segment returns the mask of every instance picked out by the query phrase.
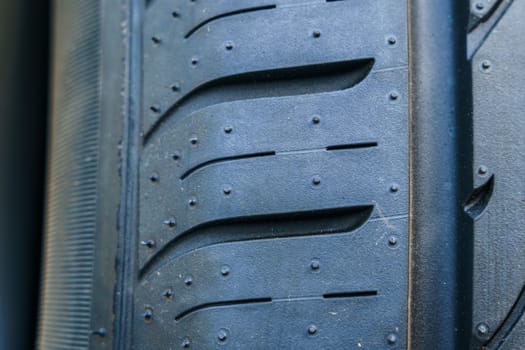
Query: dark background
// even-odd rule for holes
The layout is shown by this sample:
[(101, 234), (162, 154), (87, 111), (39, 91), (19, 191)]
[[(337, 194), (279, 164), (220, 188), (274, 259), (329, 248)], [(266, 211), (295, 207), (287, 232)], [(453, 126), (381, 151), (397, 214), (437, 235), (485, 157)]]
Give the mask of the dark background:
[(0, 0), (0, 180), (2, 204), (0, 212), (0, 350), (34, 349), (37, 324), (41, 247), (43, 227), (43, 206), (45, 175), (45, 165), (49, 56), (49, 42), (50, 6), (47, 0)]

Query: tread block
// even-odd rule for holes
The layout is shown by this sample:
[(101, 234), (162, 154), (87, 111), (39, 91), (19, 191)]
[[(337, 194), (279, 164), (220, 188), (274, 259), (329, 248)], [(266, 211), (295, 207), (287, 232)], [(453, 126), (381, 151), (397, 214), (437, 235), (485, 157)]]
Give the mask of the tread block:
[(138, 281), (134, 296), (134, 344), (135, 348), (252, 349), (281, 349), (401, 348), (406, 347), (408, 255), (408, 72), (406, 2), (402, 0), (366, 2), (358, 0), (190, 1), (177, 4), (159, 0), (149, 3), (144, 24), (142, 149), (140, 159)]
[[(405, 87), (398, 82), (406, 78), (406, 69), (372, 74), (361, 83), (347, 92), (290, 97), (254, 99), (212, 105), (167, 122), (157, 135), (155, 141), (146, 145), (143, 157), (148, 160), (147, 167), (144, 167), (142, 177), (148, 177), (148, 172), (155, 172), (164, 167), (162, 164), (172, 161), (170, 169), (176, 176), (181, 177), (192, 169), (214, 160), (260, 153), (296, 151), (306, 149), (320, 149), (332, 146), (376, 142), (381, 146), (386, 144), (394, 147), (393, 142), (403, 143), (398, 139), (399, 129), (404, 127), (403, 120), (407, 102)], [(384, 121), (385, 113), (389, 116), (388, 128), (396, 132), (390, 134), (383, 133), (376, 127)], [(399, 95), (396, 102), (389, 97), (390, 91), (394, 91)]]
[[(242, 101), (208, 107), (180, 121), (174, 120), (159, 132), (157, 139), (146, 146), (142, 158), (140, 204), (140, 239), (144, 242), (155, 240), (155, 247), (142, 247), (139, 252), (141, 267), (173, 240), (204, 225), (252, 216), (273, 215), (347, 207), (375, 205), (379, 207), (373, 215), (400, 215), (406, 212), (408, 156), (406, 146), (406, 89), (401, 83), (406, 77), (406, 69), (373, 74), (356, 88), (343, 93)], [(381, 133), (379, 127), (386, 118), (390, 133)], [(394, 183), (402, 190), (394, 194), (390, 188)], [(389, 95), (393, 90), (396, 94), (394, 102)], [(231, 133), (225, 133), (225, 127), (231, 127)], [(297, 113), (297, 105), (302, 107)]]
[(525, 1), (513, 1), (505, 14), (500, 20), (473, 58), (474, 140), (474, 164), (473, 172), (474, 184), (477, 188), (493, 176), (493, 193), (484, 211), (474, 223), (474, 283), (473, 334), (477, 335), (476, 325), (485, 324), (489, 330), (484, 337), (477, 337), (479, 342), (484, 342), (494, 335), (509, 313), (525, 283), (525, 236), (522, 231), (525, 224), (523, 195), (525, 190), (525, 180), (522, 175), (525, 164), (524, 148), (525, 119), (521, 116), (525, 106), (525, 101), (516, 93), (522, 90), (525, 79), (525, 72), (520, 66), (525, 60), (525, 48), (522, 44), (524, 37), (521, 23), (525, 9)]
[[(366, 149), (335, 151), (319, 151), (254, 158), (216, 164), (206, 167), (184, 180), (169, 181), (172, 187), (169, 193), (159, 188), (144, 201), (155, 202), (162, 207), (142, 208), (141, 237), (145, 240), (156, 239), (156, 249), (141, 249), (141, 263), (145, 263), (149, 258), (171, 240), (195, 230), (204, 225), (227, 220), (245, 220), (249, 217), (280, 215), (353, 206), (375, 206), (379, 209), (372, 216), (383, 216), (401, 215), (406, 213), (405, 204), (408, 196), (405, 171), (387, 166), (390, 155), (377, 149)], [(162, 224), (165, 220), (173, 217), (176, 222), (175, 228)], [(404, 191), (392, 192), (390, 183), (397, 183)], [(320, 178), (320, 184), (315, 184), (316, 178)], [(180, 181), (179, 187), (172, 185)], [(158, 227), (157, 231), (152, 231), (153, 227)]]
[[(136, 292), (136, 314), (140, 315), (146, 310), (151, 310), (152, 318), (147, 322), (137, 318), (136, 329), (138, 344), (158, 341), (176, 348), (187, 336), (198, 349), (210, 349), (222, 344), (231, 349), (244, 348), (264, 348), (264, 337), (276, 333), (285, 348), (292, 344), (299, 349), (340, 348), (335, 345), (361, 342), (368, 347), (383, 349), (387, 343), (386, 337), (392, 332), (404, 343), (406, 296), (403, 291), (406, 287), (407, 249), (407, 218), (374, 219), (356, 231), (339, 235), (315, 236), (304, 238), (279, 238), (211, 245), (195, 250), (165, 263), (143, 279)], [(322, 346), (307, 332), (310, 324), (318, 326), (318, 335), (327, 343)], [(217, 332), (226, 328), (232, 337), (227, 342), (217, 341)], [(277, 339), (271, 344), (280, 344)], [(354, 330), (346, 333), (345, 328)], [(376, 314), (382, 315), (379, 321)]]
[[(167, 16), (171, 17), (171, 10), (163, 15), (159, 13), (147, 13), (144, 31), (144, 75), (143, 132), (149, 137), (153, 126), (176, 111), (184, 101), (200, 87), (214, 81), (244, 73), (336, 62), (348, 60), (348, 52), (352, 53), (352, 59), (376, 58), (375, 70), (403, 66), (408, 64), (406, 53), (406, 5), (404, 1), (383, 0), (375, 2), (349, 1), (309, 3), (278, 7), (274, 10), (244, 13), (237, 16), (226, 17), (210, 23), (186, 39), (176, 24), (166, 26)], [(233, 44), (232, 49), (228, 49), (229, 42)]]

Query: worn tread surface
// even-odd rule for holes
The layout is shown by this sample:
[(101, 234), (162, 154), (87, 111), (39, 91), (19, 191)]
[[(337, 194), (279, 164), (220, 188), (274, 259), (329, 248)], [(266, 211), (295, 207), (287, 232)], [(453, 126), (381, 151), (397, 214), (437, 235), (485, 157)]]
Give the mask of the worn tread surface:
[(218, 348), (243, 349), (333, 349), (348, 346), (382, 349), (388, 346), (389, 335), (400, 349), (406, 346), (407, 291), (408, 131), (406, 3), (402, 1), (369, 3), (358, 1), (209, 1), (172, 3), (166, 0), (150, 1), (145, 11), (143, 69), (144, 75), (142, 124), (143, 146), (139, 167), (139, 281), (135, 291), (134, 347), (140, 349), (164, 347), (206, 349)]
[[(391, 0), (251, 0), (125, 1), (122, 14), (115, 10), (119, 3), (97, 1), (95, 6), (58, 0), (57, 28), (72, 27), (71, 31), (58, 31), (53, 117), (46, 221), (47, 240), (39, 344), (42, 349), (366, 349), (525, 350), (524, 179), (522, 97), (525, 56), (522, 27), (525, 0), (493, 0), (436, 2)], [(123, 32), (108, 37), (116, 22)]]
[[(525, 0), (513, 0), (472, 59), (474, 110), (474, 152), (473, 175), (476, 187), (492, 179), (494, 188), (484, 209), (476, 219), (474, 225), (475, 248), (474, 263), (474, 285), (473, 334), (477, 335), (478, 341), (488, 344), (488, 349), (498, 349), (506, 342), (497, 340), (509, 328), (503, 324), (515, 324), (523, 313), (512, 311), (525, 284), (525, 236), (523, 232), (525, 221), (523, 214), (524, 206), (525, 181), (521, 173), (525, 165), (524, 148), (525, 121), (521, 114), (525, 107), (524, 100), (514, 92), (523, 90), (524, 72), (515, 65), (525, 63), (525, 49), (522, 44), (524, 37), (520, 20), (525, 12)], [(481, 324), (487, 325), (489, 332), (480, 337), (476, 328)], [(521, 338), (521, 344), (502, 348), (525, 349), (525, 341)]]

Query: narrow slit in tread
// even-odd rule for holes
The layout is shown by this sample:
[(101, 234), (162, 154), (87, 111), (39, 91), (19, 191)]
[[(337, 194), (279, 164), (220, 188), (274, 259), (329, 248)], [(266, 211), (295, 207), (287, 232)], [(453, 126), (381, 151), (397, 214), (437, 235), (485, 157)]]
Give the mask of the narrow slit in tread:
[(327, 293), (322, 296), (326, 299), (345, 298), (364, 297), (377, 296), (379, 291), (375, 290), (371, 290), (369, 291), (363, 291), (347, 292)]
[(345, 144), (338, 145), (334, 145), (326, 147), (326, 151), (344, 150), (352, 149), (367, 148), (377, 147), (379, 143), (375, 142), (365, 142), (361, 143)]
[[(235, 94), (214, 102), (213, 105), (220, 103), (260, 98), (295, 96), (346, 90), (356, 86), (368, 76), (375, 63), (375, 58), (364, 58), (360, 59), (280, 68), (236, 74), (216, 79), (202, 84), (189, 92), (164, 112), (144, 135), (143, 143), (146, 144), (159, 126), (168, 116), (173, 115), (184, 103), (200, 95), (216, 93), (218, 90), (223, 91), (230, 89), (235, 90)], [(208, 106), (204, 105), (196, 109), (201, 109)], [(244, 96), (239, 96), (239, 92), (243, 92)]]
[(268, 152), (261, 152), (257, 153), (245, 154), (235, 156), (218, 158), (207, 161), (199, 164), (189, 169), (181, 175), (180, 179), (183, 180), (193, 173), (202, 168), (216, 163), (244, 159), (261, 157), (272, 156), (276, 154), (275, 150)]
[[(216, 163), (245, 159), (252, 158), (272, 156), (276, 155), (278, 153), (275, 151), (270, 151), (266, 152), (262, 152), (243, 154), (234, 156), (217, 158), (209, 160), (205, 162), (198, 164), (184, 172), (180, 177), (182, 181), (193, 173), (200, 169)], [(325, 151), (349, 150), (353, 149), (368, 148), (377, 147), (379, 143), (375, 142), (361, 142), (363, 143), (342, 144), (338, 145), (334, 145), (325, 147)]]
[(266, 297), (264, 298), (258, 298), (244, 299), (224, 301), (218, 302), (214, 302), (202, 304), (196, 306), (188, 309), (180, 313), (175, 317), (175, 321), (179, 321), (190, 314), (194, 313), (201, 310), (210, 308), (227, 306), (240, 305), (252, 304), (267, 303), (272, 302), (272, 298)]
[(246, 8), (225, 13), (220, 14), (209, 18), (200, 23), (191, 29), (183, 38), (187, 39), (193, 34), (201, 28), (207, 24), (213, 21), (223, 18), (240, 14), (252, 12), (266, 10), (274, 9), (277, 7), (274, 3), (273, 5), (269, 5), (261, 6)]

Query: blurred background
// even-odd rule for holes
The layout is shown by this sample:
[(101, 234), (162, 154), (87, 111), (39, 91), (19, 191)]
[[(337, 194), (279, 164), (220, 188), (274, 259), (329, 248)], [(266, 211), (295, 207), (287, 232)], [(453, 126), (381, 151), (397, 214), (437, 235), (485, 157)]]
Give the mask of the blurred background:
[(35, 342), (39, 285), (40, 262), (43, 225), (43, 206), (45, 175), (46, 133), (48, 92), (50, 3), (45, 0), (0, 0), (0, 181), (2, 204), (0, 214), (0, 350), (33, 349)]

